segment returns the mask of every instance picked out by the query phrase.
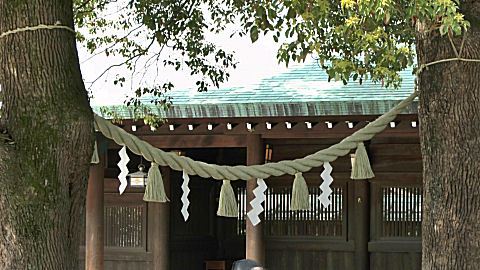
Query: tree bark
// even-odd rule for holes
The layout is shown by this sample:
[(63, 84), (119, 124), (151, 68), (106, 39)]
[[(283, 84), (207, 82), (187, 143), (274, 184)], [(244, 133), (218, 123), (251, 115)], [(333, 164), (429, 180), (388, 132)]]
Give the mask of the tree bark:
[[(74, 33), (61, 29), (19, 32), (0, 39), (0, 81), (3, 100), (1, 126), (5, 138), (0, 139), (0, 269), (76, 269), (80, 236), (79, 231), (85, 204), (85, 198), (90, 159), (93, 147), (93, 120), (79, 66)], [(27, 26), (35, 26), (41, 24), (52, 25), (59, 21), (63, 24), (73, 28), (73, 9), (71, 0), (0, 0), (0, 33)]]
[[(453, 61), (432, 65), (421, 73), (419, 79), (420, 100), (419, 105), (420, 138), (423, 161), (423, 183), (422, 258), (422, 270), (441, 269), (480, 269), (480, 111), (480, 63)], [(426, 32), (418, 23), (416, 41), (418, 62), (419, 66), (437, 60), (455, 57), (453, 49), (447, 36), (441, 37), (437, 31)], [(471, 27), (466, 34), (462, 57), (472, 59), (480, 59), (480, 29), (474, 19)], [(460, 6), (467, 18), (479, 18), (478, 1), (463, 1)], [(458, 51), (463, 37), (456, 37), (453, 39)]]

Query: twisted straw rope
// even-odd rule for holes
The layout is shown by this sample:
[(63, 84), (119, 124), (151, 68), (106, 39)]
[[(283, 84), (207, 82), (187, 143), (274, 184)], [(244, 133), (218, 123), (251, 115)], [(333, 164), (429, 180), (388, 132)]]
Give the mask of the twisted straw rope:
[(224, 166), (195, 161), (187, 157), (179, 156), (173, 153), (163, 151), (154, 147), (148, 143), (127, 132), (101, 117), (95, 114), (94, 117), (96, 129), (108, 138), (113, 139), (118, 145), (125, 145), (134, 153), (142, 156), (149, 161), (154, 162), (162, 166), (168, 166), (175, 170), (184, 171), (190, 175), (198, 175), (204, 178), (211, 177), (218, 180), (247, 180), (259, 178), (265, 179), (271, 176), (278, 176), (286, 174), (293, 175), (298, 172), (304, 172), (308, 171), (312, 168), (321, 166), (325, 162), (331, 162), (335, 160), (339, 157), (348, 154), (350, 150), (356, 148), (357, 144), (370, 139), (375, 135), (380, 132), (407, 106), (411, 104), (417, 95), (416, 91), (406, 99), (402, 101), (388, 112), (354, 133), (340, 142), (330, 147), (299, 159), (291, 160), (286, 160), (274, 163), (269, 163), (260, 165), (244, 166)]
[(55, 25), (46, 25), (42, 24), (35, 26), (28, 26), (21, 28), (19, 28), (5, 32), (0, 34), (0, 39), (12, 34), (14, 34), (22, 32), (40, 30), (44, 29), (49, 30), (58, 29), (62, 29), (66, 30), (75, 34), (76, 32), (71, 28), (67, 26), (61, 25), (61, 21), (57, 21)]

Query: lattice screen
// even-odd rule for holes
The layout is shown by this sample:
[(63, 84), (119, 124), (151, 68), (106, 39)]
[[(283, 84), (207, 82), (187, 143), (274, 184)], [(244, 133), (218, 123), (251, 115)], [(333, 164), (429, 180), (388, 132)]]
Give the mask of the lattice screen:
[(109, 206), (104, 209), (105, 247), (143, 247), (144, 245), (143, 241), (144, 237), (143, 236), (145, 228), (144, 229), (145, 207), (141, 206)]
[(382, 187), (382, 236), (387, 237), (421, 237), (422, 204), (422, 187)]
[[(321, 190), (317, 187), (309, 187), (310, 201), (310, 210), (294, 211), (290, 211), (291, 188), (269, 188), (266, 193), (265, 212), (264, 211), (265, 218), (263, 223), (264, 234), (268, 236), (342, 236), (343, 208), (343, 203), (344, 199), (343, 188), (339, 187), (332, 188), (333, 192), (331, 196), (332, 204), (327, 208), (323, 208), (318, 200)], [(237, 221), (237, 234), (244, 235), (246, 231), (246, 190), (243, 186), (237, 189), (237, 200), (239, 204), (239, 217)]]

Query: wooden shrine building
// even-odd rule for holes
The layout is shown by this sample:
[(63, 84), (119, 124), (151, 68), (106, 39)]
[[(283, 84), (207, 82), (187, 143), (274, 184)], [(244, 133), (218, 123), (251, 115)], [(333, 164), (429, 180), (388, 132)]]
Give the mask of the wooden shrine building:
[[(85, 243), (81, 248), (80, 269), (97, 270), (178, 270), (229, 269), (232, 261), (244, 258), (256, 260), (271, 270), (333, 269), (338, 270), (408, 270), (421, 269), (421, 238), (422, 165), (415, 103), (382, 132), (365, 144), (376, 177), (368, 180), (350, 180), (352, 156), (348, 155), (333, 162), (332, 204), (324, 209), (318, 201), (321, 167), (303, 174), (309, 186), (311, 209), (303, 211), (289, 211), (293, 175), (265, 179), (268, 186), (262, 222), (254, 227), (246, 217), (256, 181), (232, 181), (239, 206), (238, 218), (217, 217), (216, 213), (221, 181), (190, 176), (189, 217), (185, 222), (181, 213), (182, 173), (165, 167), (161, 168), (169, 203), (147, 203), (142, 200), (144, 189), (129, 186), (123, 194), (119, 195), (118, 167), (120, 146), (112, 142), (99, 146), (102, 164), (92, 166), (88, 188)], [(121, 106), (110, 107), (123, 118), (121, 127), (156, 147), (210, 163), (229, 165), (250, 165), (299, 158), (325, 148), (340, 141), (390, 109), (413, 91), (413, 77), (410, 70), (403, 73), (403, 86), (395, 91), (367, 82), (360, 86), (357, 82), (345, 85), (339, 82), (328, 83), (326, 74), (314, 64), (292, 67), (288, 72), (263, 80), (259, 84), (229, 89), (212, 90), (206, 93), (176, 90), (172, 92), (174, 106), (166, 113), (161, 109), (151, 107), (155, 112), (168, 118), (167, 122), (154, 131), (141, 120), (133, 121), (131, 111)], [(145, 160), (128, 151), (130, 161), (128, 165), (130, 172), (136, 171), (140, 162), (149, 166)]]

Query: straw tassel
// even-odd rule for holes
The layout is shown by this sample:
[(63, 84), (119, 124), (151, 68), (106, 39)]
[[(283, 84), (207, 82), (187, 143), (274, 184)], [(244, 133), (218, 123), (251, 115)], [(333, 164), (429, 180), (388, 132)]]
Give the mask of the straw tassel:
[(221, 188), (218, 208), (217, 213), (218, 216), (231, 217), (237, 217), (238, 215), (238, 208), (234, 192), (229, 180), (224, 180)]
[(152, 161), (148, 174), (147, 179), (147, 183), (145, 191), (143, 200), (151, 202), (168, 202), (169, 200), (166, 195), (165, 191), (162, 177), (161, 173), (159, 169), (159, 165), (153, 162)]
[(299, 172), (295, 174), (294, 184), (293, 182), (293, 184), (291, 201), (290, 210), (308, 210), (310, 209), (309, 198), (308, 188), (305, 180), (301, 172)]
[(100, 162), (98, 152), (97, 141), (95, 141), (94, 145), (94, 149), (91, 160), (91, 164), (98, 164)]
[(369, 179), (374, 177), (375, 176), (371, 168), (369, 160), (368, 155), (365, 148), (363, 143), (358, 143), (357, 148), (355, 153), (355, 157), (352, 168), (351, 179)]

